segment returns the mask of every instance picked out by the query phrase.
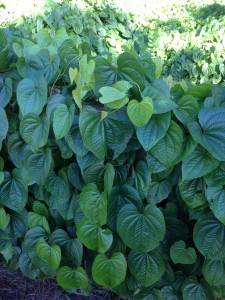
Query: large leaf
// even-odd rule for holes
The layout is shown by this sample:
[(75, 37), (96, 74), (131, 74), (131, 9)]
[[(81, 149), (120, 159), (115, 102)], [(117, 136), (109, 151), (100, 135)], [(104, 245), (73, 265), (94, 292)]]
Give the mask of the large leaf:
[(148, 151), (164, 137), (169, 127), (170, 123), (170, 113), (167, 113), (163, 114), (153, 115), (149, 122), (144, 126), (136, 128), (137, 137), (139, 141), (145, 150)]
[(208, 187), (206, 191), (206, 196), (207, 200), (209, 203), (210, 208), (217, 219), (225, 225), (225, 191), (223, 187), (223, 186), (219, 187)]
[(0, 208), (0, 230), (3, 230), (4, 231), (8, 225), (10, 219), (8, 214), (6, 214), (6, 211), (2, 208)]
[(42, 238), (37, 242), (36, 247), (37, 254), (43, 261), (49, 265), (54, 269), (58, 269), (61, 259), (61, 250), (59, 246), (57, 245), (49, 246), (47, 242)]
[(163, 296), (160, 290), (148, 288), (144, 289), (142, 289), (139, 293), (134, 296), (134, 299), (137, 300), (164, 300)]
[(20, 177), (16, 169), (15, 169), (13, 173), (13, 177), (11, 177), (9, 173), (5, 173), (4, 181), (3, 182), (0, 186), (0, 203), (13, 210), (17, 212), (21, 212), (25, 206), (27, 201), (28, 195), (28, 188)]
[(51, 150), (50, 148), (46, 148), (46, 150), (40, 150), (36, 153), (34, 153), (28, 148), (27, 147), (23, 154), (22, 160), (21, 162), (22, 176), (25, 182), (29, 185), (36, 183), (39, 184), (44, 184), (50, 170), (52, 159), (52, 155)]
[(103, 159), (106, 156), (108, 148), (114, 151), (114, 159), (118, 157), (124, 150), (133, 133), (133, 129), (131, 124), (124, 110), (121, 110), (114, 112), (109, 113), (102, 121), (100, 112), (96, 109), (90, 106), (85, 106), (81, 111), (79, 122), (80, 129), (83, 141), (85, 146), (96, 155), (99, 159)]
[(200, 253), (207, 259), (220, 260), (225, 260), (225, 226), (219, 221), (214, 217), (212, 213), (208, 213), (200, 217), (194, 228), (194, 236), (193, 234), (195, 244)]
[(3, 79), (0, 78), (0, 106), (4, 108), (9, 103), (12, 96), (12, 80), (11, 78), (7, 78), (3, 80)]
[(10, 232), (11, 236), (15, 238), (23, 238), (27, 232), (28, 230), (28, 225), (27, 218), (28, 214), (25, 208), (24, 210), (18, 213), (16, 212), (10, 213), (10, 224), (9, 222)]
[(88, 149), (84, 146), (79, 128), (79, 124), (78, 117), (75, 116), (73, 120), (73, 123), (69, 131), (65, 137), (65, 139), (71, 150), (77, 155), (82, 157), (88, 153)]
[(129, 253), (128, 260), (128, 265), (130, 270), (133, 275), (143, 287), (146, 287), (151, 285), (158, 281), (162, 276), (165, 271), (165, 264), (163, 259), (160, 255), (157, 250), (153, 250), (153, 251), (147, 253), (141, 254), (133, 250)]
[(14, 132), (16, 133), (11, 134), (8, 139), (7, 142), (7, 147), (10, 158), (14, 165), (19, 168), (20, 167), (20, 163), (22, 156), (24, 150), (26, 146), (26, 144), (23, 140), (19, 132)]
[(211, 172), (218, 167), (219, 163), (219, 161), (215, 159), (215, 158), (205, 151), (205, 149), (199, 146), (189, 155), (185, 158), (182, 164), (182, 179), (185, 180), (189, 180), (201, 177), (206, 175)]
[(23, 275), (31, 279), (39, 278), (42, 274), (41, 270), (34, 265), (29, 256), (28, 253), (22, 253), (20, 256), (19, 261), (19, 265), (21, 272), (22, 270)]
[(60, 246), (62, 254), (62, 256), (68, 260), (70, 264), (70, 266), (75, 266), (77, 267), (81, 265), (83, 252), (83, 245), (79, 240), (78, 238), (70, 238), (69, 236), (64, 230), (60, 229), (56, 229), (51, 235), (49, 238), (49, 242), (50, 246), (55, 244)]
[(3, 141), (6, 137), (8, 130), (9, 126), (7, 116), (4, 109), (0, 106), (0, 151), (2, 147), (2, 143)]
[(181, 264), (194, 264), (197, 259), (197, 255), (195, 249), (191, 247), (187, 248), (186, 247), (185, 242), (181, 240), (174, 243), (170, 249), (170, 256), (174, 264), (180, 263)]
[(202, 271), (203, 274), (205, 279), (210, 285), (215, 286), (225, 285), (225, 276), (224, 278), (225, 270), (225, 261), (221, 261), (207, 260), (207, 258), (204, 262), (203, 266)]
[(138, 191), (141, 198), (142, 199), (146, 198), (150, 188), (151, 179), (151, 175), (149, 171), (148, 167), (145, 161), (141, 160), (139, 160), (136, 166), (133, 177), (134, 177), (134, 186)]
[(137, 208), (142, 209), (143, 207), (142, 201), (138, 192), (136, 189), (128, 185), (124, 184), (125, 185), (115, 186), (113, 187), (108, 203), (108, 220), (107, 224), (111, 229), (116, 230), (116, 225), (119, 212), (122, 207), (126, 204), (132, 204), (136, 206)]
[(205, 184), (202, 178), (197, 178), (199, 179), (195, 179), (188, 181), (182, 181), (179, 185), (179, 190), (182, 198), (191, 209), (201, 206), (206, 203), (205, 190)]
[(131, 100), (128, 105), (127, 110), (128, 115), (131, 121), (135, 126), (140, 127), (144, 126), (151, 118), (153, 111), (154, 108), (152, 99), (148, 97), (144, 97), (139, 103), (137, 100)]
[(71, 192), (67, 195), (65, 195), (59, 198), (57, 197), (56, 199), (55, 197), (52, 199), (55, 205), (55, 207), (60, 214), (63, 218), (65, 220), (71, 220), (75, 218), (79, 204), (79, 195), (78, 195), (76, 190), (71, 190)]
[(142, 253), (144, 253), (154, 249), (159, 246), (159, 242), (163, 240), (165, 233), (165, 225), (164, 218), (160, 210), (155, 206), (151, 204), (147, 205), (142, 213), (132, 204), (126, 204), (120, 211), (117, 220), (117, 229), (120, 236), (126, 245), (132, 249)]
[(72, 125), (75, 110), (75, 106), (73, 105), (72, 104), (68, 110), (67, 106), (64, 104), (59, 104), (55, 110), (54, 112), (53, 121), (53, 128), (55, 136), (57, 140), (63, 138), (69, 131)]
[(52, 171), (50, 171), (47, 177), (44, 185), (47, 191), (53, 195), (55, 200), (61, 200), (61, 199), (66, 197), (70, 194), (69, 183), (67, 177), (67, 175), (66, 170), (62, 169), (58, 171), (58, 176)]
[(57, 282), (62, 288), (67, 289), (83, 289), (87, 287), (88, 283), (88, 278), (83, 268), (81, 267), (74, 269), (69, 268), (71, 267), (65, 266), (61, 268), (60, 268), (57, 274), (56, 281), (57, 279)]
[(128, 52), (124, 52), (118, 57), (117, 62), (117, 68), (111, 65), (112, 64), (103, 57), (99, 57), (94, 60), (96, 65), (95, 70), (94, 76), (95, 74), (95, 92), (98, 93), (99, 89), (104, 86), (111, 86), (119, 80), (124, 80), (130, 83), (135, 83), (142, 91), (144, 87), (144, 71), (142, 66), (138, 58)]
[(198, 115), (199, 120), (199, 124), (196, 122), (190, 123), (188, 126), (189, 130), (195, 141), (202, 145), (203, 147), (207, 149), (212, 156), (219, 160), (225, 161), (225, 153), (224, 149), (225, 145), (225, 108), (201, 108)]
[(100, 193), (96, 185), (92, 183), (90, 183), (84, 187), (80, 195), (80, 206), (84, 214), (89, 221), (94, 224), (98, 226), (101, 226), (106, 224), (107, 220), (107, 193), (105, 192)]
[(182, 122), (182, 123), (186, 125), (186, 124), (191, 122), (196, 121), (198, 113), (199, 105), (195, 98), (192, 96), (190, 95), (182, 97), (178, 102), (177, 101), (178, 107), (173, 110), (178, 120)]
[(42, 227), (46, 232), (50, 233), (51, 231), (47, 220), (46, 217), (33, 212), (29, 212), (28, 215), (28, 224), (29, 228), (34, 228), (38, 226)]
[(49, 133), (50, 122), (49, 121), (46, 117), (42, 117), (42, 118), (37, 115), (33, 113), (28, 113), (30, 114), (25, 115), (21, 121), (20, 126), (20, 131), (23, 138), (26, 143), (31, 146), (31, 148), (35, 151), (33, 152), (37, 152), (39, 148), (44, 146), (47, 142)]
[(177, 104), (169, 98), (167, 94), (161, 92), (163, 91), (160, 90), (152, 86), (146, 86), (142, 93), (144, 97), (149, 97), (153, 100), (154, 108), (154, 114), (160, 114), (168, 112), (172, 110), (177, 107)]
[(162, 139), (156, 144), (150, 150), (153, 155), (166, 166), (169, 167), (171, 166), (179, 154), (182, 148), (182, 141), (183, 139), (182, 132), (179, 126), (173, 121), (171, 121), (170, 125), (166, 133)]
[(96, 225), (91, 223), (88, 219), (84, 218), (79, 222), (79, 223), (77, 227), (77, 235), (80, 241), (89, 249), (102, 253), (106, 252), (110, 247), (112, 243), (113, 239), (112, 233), (111, 230), (107, 229), (103, 229), (100, 227)]
[(209, 285), (204, 281), (202, 279), (200, 284), (197, 278), (193, 276), (192, 276), (188, 278), (184, 281), (182, 293), (183, 299), (184, 300), (210, 300), (214, 299), (214, 297)]
[(119, 252), (115, 252), (109, 259), (105, 254), (98, 254), (95, 259), (93, 264), (92, 271), (92, 275), (95, 282), (99, 284), (109, 288), (113, 288), (117, 286), (122, 282), (125, 280), (127, 267), (127, 263), (125, 258), (123, 254)]
[(17, 89), (17, 99), (19, 106), (22, 115), (25, 115), (29, 113), (34, 113), (38, 115), (42, 112), (43, 108), (47, 102), (47, 83), (45, 79), (41, 77), (39, 81), (35, 81), (29, 78), (26, 78), (19, 82)]

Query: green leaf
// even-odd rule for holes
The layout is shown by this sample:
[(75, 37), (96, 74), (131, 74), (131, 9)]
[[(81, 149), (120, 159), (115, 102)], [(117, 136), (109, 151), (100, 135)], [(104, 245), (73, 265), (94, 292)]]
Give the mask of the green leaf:
[(89, 183), (83, 188), (81, 193), (80, 196), (80, 206), (86, 218), (92, 223), (98, 226), (101, 226), (106, 224), (107, 220), (107, 193), (105, 192), (100, 193), (97, 187), (94, 183)]
[(225, 108), (201, 108), (198, 115), (199, 120), (199, 124), (195, 122), (188, 125), (188, 128), (194, 140), (208, 150), (211, 155), (215, 158), (221, 161), (225, 161), (225, 153), (223, 150), (225, 146)]
[(133, 250), (129, 253), (128, 260), (128, 264), (130, 271), (132, 274), (144, 288), (151, 285), (155, 283), (161, 278), (165, 271), (165, 264), (163, 259), (160, 255), (157, 250), (154, 250), (150, 252), (142, 254)]
[(69, 184), (67, 176), (66, 170), (62, 169), (58, 171), (58, 176), (52, 171), (50, 171), (47, 177), (44, 185), (47, 191), (53, 195), (55, 200), (60, 200), (63, 198), (67, 197), (70, 193)]
[(141, 127), (136, 128), (137, 137), (139, 141), (145, 150), (148, 151), (164, 137), (169, 127), (171, 116), (170, 118), (170, 113), (164, 113), (166, 114), (153, 115), (148, 123)]
[(172, 190), (172, 186), (169, 180), (167, 179), (166, 179), (159, 182), (152, 182), (150, 186), (150, 190), (147, 197), (149, 203), (155, 204), (159, 203), (167, 198), (169, 198), (168, 197)]
[(59, 197), (54, 197), (52, 200), (54, 204), (55, 207), (60, 214), (63, 218), (65, 220), (71, 220), (75, 218), (79, 204), (79, 195), (77, 195), (77, 191), (75, 190), (71, 190), (71, 192), (67, 195), (66, 195)]
[(209, 204), (210, 208), (215, 216), (219, 221), (225, 225), (225, 191), (222, 185), (219, 187), (207, 187), (206, 193), (206, 197)]
[(191, 247), (187, 248), (186, 247), (185, 242), (181, 240), (174, 243), (170, 249), (170, 256), (174, 264), (179, 264), (177, 263), (184, 264), (193, 264), (195, 263), (197, 259), (197, 255), (195, 249)]
[(108, 162), (105, 166), (104, 181), (104, 188), (108, 196), (109, 196), (112, 190), (113, 186), (113, 184), (115, 176), (115, 171), (113, 166), (109, 163)]
[(36, 37), (38, 45), (42, 48), (47, 48), (51, 43), (52, 39), (49, 33), (45, 29), (41, 29), (37, 32)]
[(4, 108), (5, 107), (7, 106), (11, 99), (13, 90), (12, 85), (12, 80), (11, 78), (7, 78), (5, 79), (0, 79), (0, 106)]
[(141, 91), (144, 87), (144, 71), (139, 59), (133, 55), (127, 52), (125, 52), (118, 56), (117, 63), (117, 68), (111, 65), (111, 63), (102, 57), (97, 57), (95, 60), (96, 65), (94, 74), (95, 78), (95, 93), (97, 94), (100, 88), (106, 86), (111, 86), (117, 82), (115, 81), (122, 80), (127, 81), (130, 83), (134, 83), (138, 86)]
[(4, 109), (0, 106), (0, 151), (2, 147), (2, 143), (3, 141), (6, 137), (8, 130), (9, 126), (7, 116)]
[(141, 160), (140, 159), (137, 163), (133, 176), (134, 180), (134, 186), (138, 191), (141, 198), (142, 199), (146, 198), (150, 188), (151, 179), (151, 175), (149, 171), (148, 167), (145, 161)]
[(84, 218), (79, 222), (79, 223), (77, 227), (77, 235), (80, 241), (89, 249), (102, 253), (106, 252), (110, 247), (112, 243), (113, 239), (112, 233), (111, 230), (107, 229), (103, 229), (100, 227), (96, 225), (91, 223), (88, 219)]
[(9, 222), (10, 234), (11, 236), (16, 239), (24, 237), (28, 230), (28, 225), (27, 218), (28, 214), (25, 208), (23, 211), (18, 213), (16, 212), (10, 213), (10, 224)]
[(203, 205), (206, 203), (205, 190), (205, 184), (202, 178), (198, 178), (188, 181), (182, 181), (179, 185), (179, 190), (182, 198), (188, 206), (189, 207), (192, 209)]
[(49, 265), (54, 269), (58, 269), (61, 259), (61, 250), (59, 246), (57, 245), (49, 246), (47, 242), (42, 238), (37, 242), (36, 247), (37, 254), (45, 263)]
[(194, 97), (190, 95), (191, 96), (184, 96), (177, 102), (178, 106), (178, 107), (173, 110), (175, 115), (179, 121), (180, 121), (185, 125), (190, 122), (196, 121), (198, 115), (199, 105), (195, 98)]
[(65, 267), (60, 268), (57, 274), (56, 279), (58, 284), (64, 289), (83, 289), (87, 287), (88, 285), (88, 278), (83, 268), (81, 267), (75, 268), (77, 269), (72, 269), (69, 267), (67, 266), (63, 266)]
[(139, 293), (134, 296), (134, 300), (164, 300), (164, 299), (160, 290), (148, 288), (144, 289), (142, 289)]
[(106, 156), (108, 148), (109, 149), (113, 150), (114, 154), (113, 159), (117, 158), (124, 150), (133, 133), (133, 129), (125, 111), (121, 110), (108, 114), (107, 117), (101, 120), (101, 113), (93, 107), (89, 106), (85, 106), (81, 111), (79, 122), (80, 129), (83, 142), (86, 147), (96, 155), (99, 159), (103, 159)]
[(25, 115), (29, 113), (34, 113), (38, 115), (41, 113), (44, 107), (47, 102), (47, 83), (45, 79), (40, 77), (39, 81), (35, 81), (31, 79), (27, 78), (26, 78), (19, 82), (19, 83), (17, 87), (17, 99), (19, 106), (22, 115)]
[(199, 99), (203, 99), (207, 97), (209, 95), (210, 91), (210, 84), (208, 83), (202, 83), (204, 84), (200, 84), (192, 87), (185, 92), (185, 95), (190, 95), (194, 97), (195, 98)]
[(39, 201), (34, 201), (32, 207), (33, 211), (38, 214), (46, 217), (47, 218), (49, 217), (49, 213), (47, 208), (44, 203), (43, 203)]
[(210, 300), (214, 299), (214, 297), (210, 287), (206, 282), (202, 280), (201, 283), (199, 283), (197, 278), (193, 276), (189, 276), (185, 281), (183, 285), (182, 292), (183, 300)]
[(105, 287), (112, 288), (116, 287), (117, 286), (125, 280), (127, 268), (127, 263), (125, 258), (123, 254), (119, 252), (115, 252), (109, 259), (105, 254), (98, 254), (95, 259), (93, 265), (92, 270), (92, 274), (93, 278), (96, 283)]
[(126, 184), (123, 185), (115, 186), (114, 186), (110, 195), (110, 197), (108, 203), (108, 219), (107, 223), (109, 227), (115, 231), (116, 231), (116, 225), (119, 212), (122, 207), (126, 204), (132, 204), (136, 206), (137, 208), (142, 209), (143, 207), (142, 201), (138, 192), (136, 189)]
[(22, 270), (23, 275), (29, 278), (30, 279), (34, 279), (39, 278), (42, 274), (41, 270), (34, 265), (29, 256), (28, 253), (22, 253), (20, 256), (19, 261), (19, 265), (21, 272)]
[(161, 290), (163, 297), (164, 300), (182, 300), (181, 298), (176, 291), (172, 286), (164, 286)]
[(53, 121), (53, 128), (56, 139), (60, 139), (64, 137), (69, 131), (72, 125), (75, 110), (75, 106), (73, 105), (70, 106), (69, 111), (65, 104), (59, 104), (55, 110), (54, 112)]
[(69, 131), (65, 137), (65, 139), (70, 149), (77, 155), (82, 157), (88, 153), (88, 149), (84, 146), (79, 128), (79, 122), (78, 117), (75, 116), (73, 120), (73, 123)]
[(172, 110), (177, 107), (177, 104), (173, 101), (164, 93), (157, 88), (152, 86), (148, 86), (143, 90), (142, 95), (145, 97), (149, 97), (153, 100), (154, 110), (154, 114), (160, 114), (168, 112)]
[(33, 153), (30, 148), (26, 148), (24, 152), (22, 157), (21, 164), (22, 176), (25, 182), (29, 185), (31, 185), (35, 183), (43, 185), (49, 173), (52, 161), (52, 156), (51, 149), (49, 148), (44, 149), (46, 150), (40, 150), (36, 153)]
[(225, 184), (225, 163), (223, 162), (221, 162), (218, 168), (213, 171), (209, 174), (207, 174), (204, 178), (208, 186), (213, 187), (220, 186)]
[(43, 227), (43, 230), (44, 228), (46, 232), (50, 233), (51, 231), (49, 227), (48, 221), (47, 220), (45, 216), (42, 216), (38, 214), (33, 212), (29, 212), (28, 215), (28, 224), (29, 228), (34, 228), (38, 226)]
[(216, 286), (225, 285), (225, 276), (224, 278), (225, 270), (225, 261), (221, 261), (209, 260), (206, 259), (204, 262), (202, 269), (202, 272), (205, 279), (211, 286)]
[(0, 208), (0, 229), (4, 231), (8, 225), (8, 224), (10, 220), (10, 218), (8, 214), (7, 215), (4, 209), (5, 208)]
[(70, 266), (75, 266), (77, 267), (81, 265), (83, 253), (83, 245), (79, 240), (78, 238), (71, 239), (67, 233), (64, 230), (60, 229), (56, 229), (51, 235), (49, 238), (49, 244), (52, 245), (56, 244), (60, 246), (62, 254), (63, 257), (67, 259), (70, 264)]
[(0, 203), (13, 210), (13, 211), (20, 212), (22, 211), (26, 204), (28, 195), (28, 189), (27, 187), (16, 171), (17, 171), (16, 169), (13, 173), (12, 179), (9, 173), (5, 173), (5, 177), (3, 182), (0, 186)]
[(206, 175), (211, 172), (218, 167), (219, 163), (219, 161), (217, 160), (212, 156), (203, 148), (199, 146), (190, 154), (185, 158), (182, 164), (182, 179), (185, 180), (189, 180), (205, 176)]
[(127, 110), (128, 115), (131, 121), (135, 126), (140, 127), (145, 125), (150, 119), (153, 113), (154, 108), (152, 99), (148, 97), (144, 97), (139, 103), (137, 100), (131, 100), (128, 105)]
[(126, 95), (126, 93), (118, 90), (118, 89), (111, 87), (102, 87), (99, 91), (102, 95), (103, 96), (99, 98), (99, 100), (102, 104), (106, 104), (120, 99), (125, 97)]
[(165, 225), (164, 218), (160, 210), (155, 206), (151, 204), (147, 205), (142, 214), (133, 204), (126, 204), (120, 211), (117, 220), (117, 229), (120, 236), (126, 245), (132, 249), (142, 253), (144, 253), (154, 249), (159, 246), (159, 242), (163, 240), (165, 233)]
[(29, 113), (22, 118), (20, 125), (20, 131), (23, 138), (26, 143), (31, 146), (31, 148), (35, 151), (33, 152), (37, 152), (39, 148), (43, 147), (47, 143), (49, 132), (50, 123), (48, 119), (46, 117), (42, 117), (42, 118), (37, 115), (33, 113)]
[(193, 236), (195, 245), (199, 251), (204, 257), (208, 259), (219, 260), (225, 260), (225, 226), (219, 221), (214, 217), (212, 213), (208, 213), (200, 217), (194, 228), (194, 232)]
[(164, 137), (156, 144), (151, 148), (150, 152), (160, 161), (169, 168), (169, 167), (173, 165), (173, 163), (176, 159), (180, 152), (182, 148), (182, 141), (183, 139), (182, 132), (179, 126), (173, 121), (171, 121), (170, 125)]

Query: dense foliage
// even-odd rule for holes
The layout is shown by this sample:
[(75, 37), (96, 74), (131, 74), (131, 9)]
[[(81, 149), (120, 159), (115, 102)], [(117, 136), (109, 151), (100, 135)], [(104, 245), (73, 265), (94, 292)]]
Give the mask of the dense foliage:
[(211, 82), (215, 84), (222, 82), (225, 76), (224, 65), (225, 58), (223, 49), (224, 45), (225, 11), (224, 1), (201, 0), (169, 1), (166, 5), (164, 1), (153, 1), (145, 7), (140, 3), (139, 17), (134, 13), (138, 8), (134, 7), (133, 11), (122, 11), (111, 1), (61, 1), (48, 1), (42, 12), (23, 17), (11, 21), (17, 10), (16, 6), (11, 17), (6, 14), (0, 24), (8, 26), (17, 37), (29, 38), (33, 33), (33, 38), (40, 29), (45, 28), (52, 34), (59, 28), (64, 27), (66, 31), (75, 33), (79, 38), (88, 43), (92, 51), (98, 54), (107, 53), (114, 56), (133, 47), (138, 53), (148, 50), (152, 56), (160, 56), (164, 63), (163, 72), (165, 77), (171, 76), (176, 81), (186, 79), (193, 83)]
[(21, 32), (10, 35), (10, 31), (0, 29), (0, 251), (1, 259), (12, 269), (20, 268), (24, 275), (31, 278), (55, 277), (59, 285), (70, 292), (76, 293), (78, 289), (90, 294), (93, 287), (111, 289), (119, 295), (136, 299), (159, 299), (210, 300), (225, 296), (225, 165), (225, 89), (223, 85), (206, 83), (194, 85), (183, 80), (173, 85), (169, 79), (162, 79), (163, 66), (161, 60), (151, 55), (149, 51), (128, 45), (122, 54), (97, 51), (92, 42), (81, 35), (83, 29), (77, 34), (59, 24), (52, 23), (52, 27), (42, 28), (21, 40)]

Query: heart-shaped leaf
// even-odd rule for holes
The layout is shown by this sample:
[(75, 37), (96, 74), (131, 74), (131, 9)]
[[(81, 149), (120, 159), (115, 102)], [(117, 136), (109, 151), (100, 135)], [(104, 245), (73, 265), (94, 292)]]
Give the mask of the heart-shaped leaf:
[(129, 253), (128, 260), (128, 265), (131, 272), (141, 285), (145, 287), (152, 285), (160, 279), (165, 271), (165, 264), (163, 259), (160, 255), (157, 250), (154, 250), (150, 252), (142, 254), (133, 250)]
[(152, 99), (148, 97), (144, 97), (139, 103), (137, 100), (131, 100), (128, 105), (127, 110), (128, 115), (131, 121), (135, 126), (140, 127), (145, 125), (150, 119), (153, 113), (154, 109), (154, 107)]
[(36, 248), (37, 254), (45, 263), (49, 265), (54, 269), (58, 269), (61, 259), (61, 250), (59, 246), (57, 245), (50, 246), (43, 238), (41, 239), (40, 239), (36, 245)]
[(155, 206), (151, 204), (147, 205), (144, 210), (142, 214), (134, 205), (130, 204), (126, 204), (120, 211), (117, 220), (117, 229), (120, 236), (126, 245), (132, 249), (142, 253), (144, 253), (154, 249), (159, 246), (159, 242), (163, 240), (165, 233), (165, 225), (164, 218), (160, 210)]
[(103, 253), (107, 251), (110, 247), (113, 241), (113, 238), (111, 230), (107, 229), (108, 228), (104, 229), (92, 223), (87, 219), (83, 218), (79, 223), (77, 227), (77, 235), (80, 241), (88, 248), (98, 252)]
[(64, 137), (69, 131), (72, 125), (73, 119), (74, 118), (75, 106), (73, 105), (70, 106), (69, 111), (65, 104), (59, 104), (55, 110), (54, 112), (53, 121), (53, 128), (56, 139), (58, 140)]
[(181, 240), (174, 243), (170, 249), (170, 256), (174, 264), (180, 263), (181, 264), (194, 264), (197, 259), (197, 255), (195, 249), (191, 247), (187, 248), (186, 247), (185, 242)]
[(89, 183), (83, 188), (81, 193), (80, 196), (80, 206), (84, 214), (89, 220), (92, 223), (98, 226), (101, 226), (106, 224), (107, 220), (107, 193), (105, 192), (100, 193), (97, 187), (94, 183)]
[(101, 254), (97, 255), (94, 261), (92, 269), (92, 275), (95, 282), (101, 285), (109, 288), (113, 288), (117, 286), (122, 282), (125, 280), (127, 267), (127, 263), (125, 258), (123, 254), (119, 252), (115, 252), (109, 259), (105, 254)]
[(88, 283), (88, 278), (83, 268), (81, 267), (74, 269), (69, 268), (71, 267), (65, 266), (61, 268), (60, 268), (57, 274), (56, 278), (57, 282), (62, 288), (67, 289), (83, 289), (87, 287)]

